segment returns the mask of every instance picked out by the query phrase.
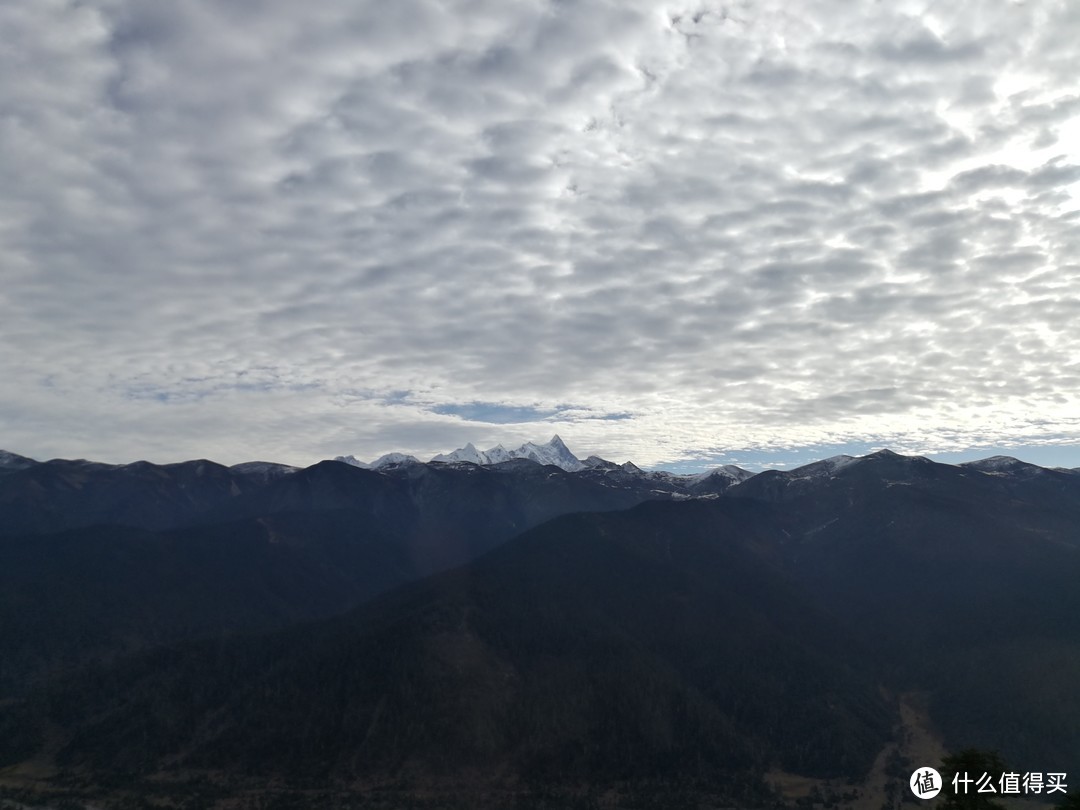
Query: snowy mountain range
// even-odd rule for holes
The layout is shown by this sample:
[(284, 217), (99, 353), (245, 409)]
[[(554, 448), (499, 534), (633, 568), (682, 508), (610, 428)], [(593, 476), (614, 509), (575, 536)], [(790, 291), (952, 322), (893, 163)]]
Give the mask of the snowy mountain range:
[[(477, 449), (472, 443), (446, 454), (438, 454), (431, 459), (431, 463), (467, 463), (486, 466), (517, 459), (527, 459), (543, 465), (552, 465), (573, 473), (588, 466), (571, 452), (559, 436), (555, 435), (545, 444), (529, 442), (509, 451), (500, 444), (485, 451)], [(388, 453), (370, 463), (359, 461), (353, 456), (340, 456), (333, 459), (367, 469), (380, 469), (395, 465), (422, 463), (416, 457), (400, 453)]]
[(455, 463), (465, 462), (483, 465), (495, 464), (514, 459), (528, 459), (543, 465), (552, 465), (573, 473), (587, 466), (570, 451), (560, 437), (556, 433), (545, 445), (528, 442), (513, 450), (507, 450), (500, 444), (486, 451), (477, 450), (472, 443), (451, 453), (436, 455), (431, 462)]
[(342, 462), (359, 468), (376, 470), (384, 468), (409, 464), (418, 464), (422, 463), (415, 456), (395, 452), (385, 454), (369, 464), (358, 459), (352, 455), (334, 457), (334, 461)]
[(34, 460), (8, 451), (0, 450), (0, 470), (17, 470), (29, 468), (36, 463)]
[[(527, 460), (542, 465), (549, 465), (612, 486), (643, 488), (663, 497), (713, 497), (758, 475), (735, 465), (725, 465), (697, 474), (679, 474), (662, 470), (652, 471), (642, 470), (630, 461), (620, 464), (592, 455), (583, 460), (574, 455), (557, 434), (545, 443), (528, 442), (510, 450), (500, 444), (483, 451), (471, 443), (451, 452), (437, 455), (430, 460), (430, 464), (492, 466), (516, 460)], [(933, 466), (934, 462), (922, 456), (901, 456), (889, 450), (881, 450), (862, 457), (841, 455), (816, 461), (787, 471), (772, 470), (764, 477), (771, 480), (775, 477), (797, 488), (820, 479), (832, 479), (846, 470), (864, 463), (892, 459)], [(1003, 456), (954, 465), (962, 469), (1011, 478), (1034, 478), (1080, 475), (1080, 471), (1061, 468), (1048, 469)], [(334, 460), (365, 469), (394, 473), (412, 465), (425, 464), (414, 456), (401, 453), (389, 453), (368, 464), (351, 456), (338, 456)]]
[[(529, 461), (544, 466), (552, 466), (605, 486), (624, 490), (631, 489), (659, 497), (713, 497), (733, 486), (752, 477), (754, 473), (733, 465), (727, 465), (697, 474), (678, 474), (667, 471), (645, 471), (630, 462), (618, 464), (594, 455), (582, 460), (573, 454), (558, 435), (554, 435), (547, 443), (527, 442), (516, 448), (508, 450), (501, 444), (486, 450), (480, 450), (470, 443), (452, 452), (434, 456), (429, 463), (435, 465), (497, 467), (505, 471), (511, 471), (505, 466), (509, 462)], [(386, 473), (396, 474), (411, 466), (425, 464), (414, 456), (397, 453), (389, 453), (368, 464), (351, 456), (340, 456), (334, 459), (354, 466)]]

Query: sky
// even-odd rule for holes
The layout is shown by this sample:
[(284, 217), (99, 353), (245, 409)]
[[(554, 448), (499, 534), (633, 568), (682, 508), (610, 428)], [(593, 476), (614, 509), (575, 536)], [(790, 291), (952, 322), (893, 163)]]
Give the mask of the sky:
[(0, 398), (0, 448), (36, 458), (273, 460), (301, 465), (345, 453), (368, 459), (393, 450), (426, 457), (464, 445), (518, 444), (559, 434), (576, 453), (681, 470), (730, 461), (768, 467), (882, 447), (949, 460), (1006, 452), (1035, 462), (1080, 467), (1080, 52), (1080, 4), (1069, 0), (778, 1), (408, 0), (384, 2), (13, 0), (0, 4)]

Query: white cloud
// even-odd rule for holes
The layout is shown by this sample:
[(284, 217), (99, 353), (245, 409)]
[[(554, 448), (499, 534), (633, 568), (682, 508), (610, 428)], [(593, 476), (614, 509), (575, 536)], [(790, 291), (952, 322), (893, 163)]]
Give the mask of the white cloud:
[[(299, 464), (344, 451), (370, 457), (391, 449), (429, 455), (461, 444), (536, 439), (555, 428), (576, 448), (652, 463), (740, 448), (889, 440), (914, 448), (1078, 438), (1077, 223), (1080, 155), (1071, 149), (1080, 117), (1071, 56), (1080, 26), (1073, 4), (728, 3), (488, 2), (228, 5), (39, 1), (5, 5), (0, 26), (14, 33), (0, 57), (0, 372), (0, 445), (34, 456), (277, 458)], [(432, 411), (477, 402), (563, 414), (545, 421), (492, 425)]]

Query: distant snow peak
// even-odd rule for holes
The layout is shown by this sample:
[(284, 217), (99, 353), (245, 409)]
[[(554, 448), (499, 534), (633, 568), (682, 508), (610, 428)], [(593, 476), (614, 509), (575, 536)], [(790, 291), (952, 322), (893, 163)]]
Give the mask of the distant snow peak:
[(0, 468), (12, 470), (16, 470), (25, 469), (36, 465), (36, 462), (32, 459), (13, 453), (4, 450), (0, 450)]
[(982, 471), (994, 471), (1011, 470), (1026, 466), (1032, 466), (1013, 457), (1001, 455), (997, 455), (983, 459), (964, 463), (958, 466), (973, 468)]
[(619, 465), (595, 455), (590, 455), (583, 462), (584, 466), (591, 469), (610, 470), (615, 470), (619, 469)]
[(391, 452), (381, 456), (370, 464), (359, 460), (352, 455), (335, 457), (334, 461), (341, 462), (364, 469), (378, 470), (386, 467), (399, 466), (410, 464), (420, 464), (421, 462), (414, 456), (396, 452)]
[(230, 465), (230, 470), (243, 474), (266, 478), (276, 478), (296, 472), (301, 468), (273, 462), (253, 461)]
[(511, 453), (511, 457), (526, 458), (544, 464), (557, 466), (568, 471), (576, 471), (582, 469), (584, 465), (566, 446), (557, 433), (548, 443), (538, 445), (529, 441)]
[(829, 473), (834, 473), (859, 461), (859, 458), (844, 454), (830, 457), (825, 459), (820, 462)]
[(479, 450), (470, 442), (464, 447), (447, 454), (440, 454), (432, 458), (432, 462), (455, 463), (469, 463), (481, 465), (495, 464), (514, 459), (527, 459), (545, 465), (553, 465), (568, 471), (577, 471), (585, 468), (586, 464), (577, 458), (566, 446), (560, 437), (556, 434), (547, 443), (541, 444), (528, 442), (513, 450), (507, 450), (500, 444), (486, 451)]
[(385, 467), (406, 465), (411, 464), (420, 464), (421, 462), (414, 456), (397, 452), (392, 452), (383, 455), (371, 463), (371, 468), (377, 470)]
[(973, 469), (985, 474), (998, 476), (1018, 478), (1030, 478), (1050, 474), (1060, 474), (1075, 475), (1077, 471), (1064, 468), (1049, 469), (1008, 456), (998, 455), (992, 457), (960, 464), (959, 466), (968, 469)]
[(502, 458), (494, 460), (493, 456), (503, 456), (507, 453), (500, 444), (486, 452), (479, 451), (471, 442), (462, 447), (448, 454), (439, 454), (432, 458), (432, 462), (461, 462), (477, 464), (491, 464), (506, 459)]
[(691, 482), (697, 484), (714, 477), (723, 480), (729, 480), (733, 483), (739, 483), (753, 476), (754, 473), (734, 465), (729, 464), (714, 468), (702, 473), (697, 474), (690, 477)]

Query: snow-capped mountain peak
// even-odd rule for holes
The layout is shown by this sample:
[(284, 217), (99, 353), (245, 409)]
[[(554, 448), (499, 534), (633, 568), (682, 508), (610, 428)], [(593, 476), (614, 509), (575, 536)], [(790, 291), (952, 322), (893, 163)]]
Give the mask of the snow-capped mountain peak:
[(739, 483), (753, 476), (754, 473), (734, 465), (721, 465), (705, 472), (690, 476), (690, 481), (696, 484), (707, 480), (714, 477), (730, 480), (733, 483)]
[(341, 462), (364, 469), (369, 469), (376, 470), (391, 466), (396, 466), (408, 464), (420, 464), (421, 462), (414, 456), (396, 452), (392, 452), (383, 455), (371, 463), (367, 463), (359, 460), (352, 455), (335, 457), (334, 461)]
[(1027, 465), (1023, 462), (1011, 456), (1000, 455), (996, 455), (984, 459), (963, 463), (958, 466), (971, 468), (985, 472), (994, 472), (1011, 470), (1025, 466), (1035, 466), (1033, 465)]
[(596, 455), (590, 455), (583, 462), (586, 467), (591, 469), (612, 470), (618, 469), (620, 466), (615, 463), (602, 458)]
[(432, 462), (455, 463), (469, 463), (481, 465), (495, 464), (514, 459), (528, 459), (544, 465), (553, 465), (568, 471), (577, 471), (587, 466), (571, 452), (559, 436), (555, 435), (551, 440), (543, 444), (528, 442), (513, 450), (507, 450), (500, 444), (485, 451), (477, 450), (471, 442), (464, 447), (447, 454), (440, 454), (432, 458)]
[(0, 450), (0, 468), (7, 469), (14, 471), (34, 466), (38, 463), (32, 459), (13, 453), (4, 450)]
[(251, 475), (268, 480), (297, 472), (300, 468), (293, 466), (272, 462), (252, 461), (231, 465), (229, 469), (242, 474)]
[(566, 446), (557, 434), (545, 444), (526, 443), (516, 450), (511, 452), (511, 457), (527, 458), (541, 464), (556, 466), (568, 471), (576, 471), (582, 469), (585, 465)]
[(983, 459), (959, 464), (959, 466), (966, 469), (972, 469), (985, 474), (1016, 478), (1032, 478), (1039, 476), (1058, 474), (1075, 475), (1079, 470), (1063, 468), (1045, 468), (1010, 456), (998, 455)]

